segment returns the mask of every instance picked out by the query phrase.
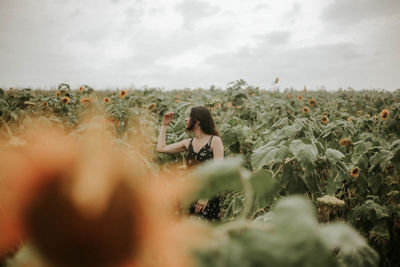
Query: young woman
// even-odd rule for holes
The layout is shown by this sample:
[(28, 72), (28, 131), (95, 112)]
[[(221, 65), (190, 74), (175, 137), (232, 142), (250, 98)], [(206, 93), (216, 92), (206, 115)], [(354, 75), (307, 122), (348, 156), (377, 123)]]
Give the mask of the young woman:
[[(184, 156), (187, 168), (191, 168), (207, 160), (222, 160), (224, 156), (224, 151), (223, 144), (218, 131), (216, 128), (213, 118), (209, 110), (202, 106), (192, 107), (189, 117), (185, 118), (186, 124), (186, 130), (194, 134), (194, 138), (189, 138), (173, 144), (166, 145), (165, 139), (167, 126), (171, 121), (174, 113), (170, 112), (166, 112), (164, 115), (162, 124), (158, 139), (157, 147), (157, 151), (163, 153), (174, 153), (185, 152)], [(214, 221), (215, 220), (219, 220), (220, 216), (219, 197), (208, 200), (204, 199), (196, 201), (190, 208), (188, 213), (197, 215), (199, 217)]]

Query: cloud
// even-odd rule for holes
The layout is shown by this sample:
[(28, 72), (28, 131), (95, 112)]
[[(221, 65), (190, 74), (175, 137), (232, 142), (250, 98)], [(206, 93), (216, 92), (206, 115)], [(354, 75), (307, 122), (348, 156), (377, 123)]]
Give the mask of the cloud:
[(283, 45), (288, 43), (290, 39), (291, 35), (291, 32), (287, 31), (273, 31), (265, 35), (261, 38), (264, 42), (265, 44), (274, 45), (272, 46), (279, 45)]
[(209, 16), (216, 14), (220, 11), (220, 8), (213, 6), (207, 2), (199, 0), (183, 0), (183, 1), (175, 6), (178, 11), (182, 14), (183, 18), (183, 24), (185, 28), (191, 29), (196, 23), (198, 21)]
[(325, 22), (349, 26), (352, 24), (356, 24), (361, 22), (367, 20), (397, 15), (400, 13), (400, 1), (396, 0), (386, 0), (382, 1), (370, 0), (336, 0), (324, 10), (321, 15), (322, 20), (327, 21)]
[[(236, 53), (229, 53), (216, 55), (209, 58), (206, 62), (213, 66), (215, 71), (213, 73), (215, 80), (223, 80), (227, 81), (243, 78), (251, 83), (268, 87), (275, 77), (280, 77), (280, 84), (281, 88), (290, 87), (300, 89), (305, 85), (310, 88), (317, 88), (322, 85), (327, 85), (329, 89), (335, 90), (340, 87), (347, 88), (349, 85), (355, 88), (382, 87), (386, 86), (387, 89), (394, 89), (395, 85), (396, 75), (394, 71), (388, 72), (384, 66), (377, 64), (379, 60), (369, 58), (360, 52), (358, 46), (350, 43), (340, 43), (328, 45), (320, 45), (298, 48), (273, 47), (266, 41), (264, 44), (254, 49), (245, 48)], [(389, 78), (386, 82), (376, 78), (384, 75)], [(387, 62), (387, 64), (393, 66), (395, 62)], [(224, 70), (219, 72), (216, 70)]]

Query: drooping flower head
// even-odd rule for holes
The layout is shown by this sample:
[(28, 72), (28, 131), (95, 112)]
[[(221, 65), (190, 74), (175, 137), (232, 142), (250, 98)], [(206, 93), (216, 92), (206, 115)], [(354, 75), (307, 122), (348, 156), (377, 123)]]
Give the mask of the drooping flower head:
[(325, 115), (324, 114), (321, 118), (321, 122), (324, 124), (327, 124), (329, 121), (328, 117)]
[(339, 144), (342, 146), (346, 146), (345, 147), (352, 145), (352, 141), (351, 138), (343, 138), (339, 140)]
[(62, 100), (63, 105), (64, 104), (68, 104), (70, 102), (70, 98), (68, 97), (63, 97)]
[(306, 114), (309, 113), (309, 108), (307, 107), (303, 107), (301, 110), (302, 112)]
[(357, 167), (355, 167), (351, 170), (350, 175), (354, 178), (358, 178), (360, 173), (360, 169)]
[(314, 107), (316, 104), (316, 100), (313, 98), (312, 98), (308, 100), (308, 104), (310, 107)]
[(383, 109), (380, 114), (380, 116), (382, 120), (386, 120), (388, 118), (389, 114), (389, 110), (387, 109)]
[(120, 93), (120, 98), (124, 98), (127, 94), (127, 90), (121, 90)]

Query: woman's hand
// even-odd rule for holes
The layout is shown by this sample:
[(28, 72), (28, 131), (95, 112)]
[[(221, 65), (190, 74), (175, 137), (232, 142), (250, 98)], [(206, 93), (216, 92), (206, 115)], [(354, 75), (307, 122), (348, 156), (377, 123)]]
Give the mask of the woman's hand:
[(163, 117), (163, 123), (162, 121), (163, 126), (167, 126), (172, 120), (172, 116), (175, 114), (172, 112), (166, 112)]
[(204, 211), (208, 203), (208, 200), (206, 199), (200, 199), (202, 200), (198, 200), (195, 207), (195, 213), (200, 213), (198, 212)]

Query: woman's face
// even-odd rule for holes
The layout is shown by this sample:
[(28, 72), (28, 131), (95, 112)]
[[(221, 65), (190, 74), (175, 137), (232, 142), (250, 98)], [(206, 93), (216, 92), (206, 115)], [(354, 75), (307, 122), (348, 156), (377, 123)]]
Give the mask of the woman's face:
[(187, 115), (189, 116), (185, 118), (186, 126), (185, 125), (186, 129), (190, 126), (190, 115)]

